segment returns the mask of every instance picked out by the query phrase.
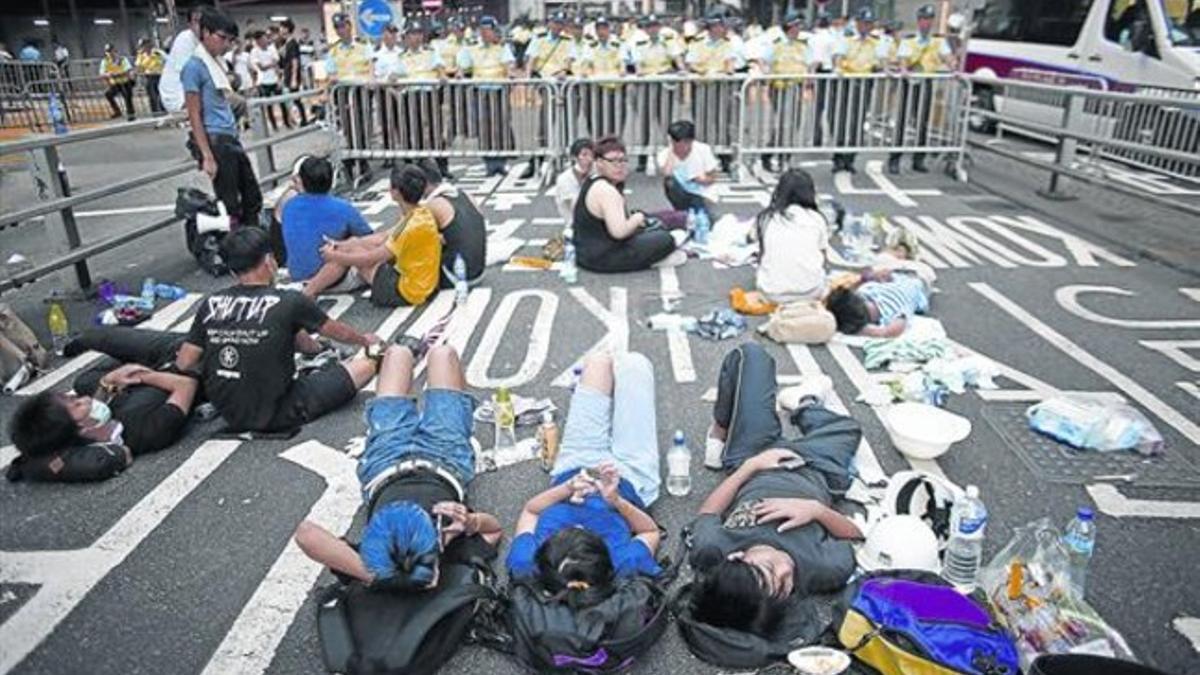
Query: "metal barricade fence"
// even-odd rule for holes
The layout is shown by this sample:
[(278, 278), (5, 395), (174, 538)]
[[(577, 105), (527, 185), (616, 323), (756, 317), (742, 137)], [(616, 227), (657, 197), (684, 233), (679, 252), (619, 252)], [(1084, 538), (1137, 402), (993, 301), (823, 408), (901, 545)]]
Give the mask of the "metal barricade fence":
[(0, 128), (19, 128), (28, 126), (32, 106), (27, 93), (28, 87), (31, 83), (50, 81), (59, 78), (58, 68), (51, 62), (2, 61), (0, 65)]
[(345, 163), (376, 159), (463, 158), (529, 158), (556, 159), (564, 150), (555, 131), (558, 127), (555, 114), (558, 92), (555, 83), (537, 80), (406, 80), (401, 82), (354, 83), (340, 82), (329, 90), (329, 121), (342, 140), (337, 157)]
[(744, 163), (764, 155), (789, 155), (860, 152), (919, 153), (950, 152), (961, 156), (965, 149), (966, 120), (970, 103), (970, 84), (954, 74), (877, 74), (857, 76), (810, 74), (789, 76), (773, 75), (747, 77), (742, 86), (738, 150)]
[(26, 126), (35, 131), (45, 131), (53, 128), (49, 110), (50, 94), (57, 96), (68, 124), (93, 123), (122, 118), (134, 118), (157, 114), (152, 108), (151, 96), (144, 78), (137, 77), (117, 85), (98, 75), (54, 79), (28, 83), (25, 91), (27, 103)]

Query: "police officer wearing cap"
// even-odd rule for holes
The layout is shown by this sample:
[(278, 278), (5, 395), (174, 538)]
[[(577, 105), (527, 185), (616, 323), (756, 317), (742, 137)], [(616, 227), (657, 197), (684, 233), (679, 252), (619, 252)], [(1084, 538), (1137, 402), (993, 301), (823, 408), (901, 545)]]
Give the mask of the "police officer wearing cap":
[(121, 96), (125, 102), (127, 119), (131, 121), (135, 119), (136, 115), (133, 99), (134, 79), (134, 70), (128, 58), (119, 55), (114, 45), (107, 43), (104, 47), (104, 55), (100, 62), (99, 73), (108, 86), (104, 94), (112, 110), (112, 119), (121, 118), (121, 110), (117, 103), (117, 95)]
[[(458, 66), (464, 75), (476, 80), (494, 80), (507, 79), (518, 75), (515, 56), (510, 47), (501, 40), (498, 21), (493, 16), (485, 15), (479, 19), (479, 41), (460, 51)], [(479, 135), (481, 151), (510, 151), (514, 149), (514, 139), (511, 127), (511, 106), (507, 90), (503, 86), (483, 84), (468, 93), (474, 100), (471, 105), (473, 126)], [(503, 175), (507, 172), (504, 156), (491, 155), (483, 157), (488, 175)]]
[(597, 138), (612, 135), (624, 137), (626, 112), (623, 89), (612, 81), (623, 77), (626, 69), (625, 49), (613, 33), (611, 22), (606, 16), (600, 16), (594, 21), (595, 40), (584, 48), (579, 57), (579, 74), (595, 80), (607, 80), (600, 83), (591, 83), (584, 86), (585, 98), (583, 108), (589, 124), (588, 135)]
[[(343, 83), (353, 84), (371, 82), (373, 73), (373, 54), (370, 46), (365, 41), (354, 39), (352, 19), (346, 13), (338, 12), (331, 19), (338, 38), (329, 48), (325, 68), (330, 84)], [(371, 105), (374, 98), (363, 87), (352, 87), (348, 90), (333, 88), (334, 107), (340, 111), (340, 123), (347, 137), (350, 149), (367, 150), (368, 126), (372, 120)], [(347, 160), (346, 169), (353, 174), (355, 168), (364, 173), (368, 165), (365, 160)]]
[[(693, 90), (693, 117), (702, 139), (715, 145), (721, 145), (722, 138), (728, 141), (735, 132), (734, 128), (736, 97), (741, 86), (737, 83), (722, 82), (696, 83)], [(691, 72), (702, 77), (717, 77), (732, 74), (743, 66), (742, 56), (729, 38), (724, 16), (720, 13), (713, 13), (706, 22), (708, 35), (706, 39), (698, 39), (691, 44), (685, 56), (685, 63)], [(723, 170), (728, 170), (732, 157), (728, 155), (720, 155)]]
[(432, 46), (437, 50), (441, 58), (444, 75), (449, 78), (457, 77), (458, 72), (458, 52), (466, 46), (466, 41), (464, 37), (464, 24), (460, 17), (452, 17), (446, 22), (444, 34), (432, 42)]
[[(395, 25), (389, 24), (385, 28), (380, 44), (373, 54), (373, 72), (375, 80), (382, 83), (393, 82), (406, 76), (402, 60), (403, 49), (398, 40), (399, 30)], [(407, 147), (401, 142), (397, 143), (397, 131), (401, 125), (400, 106), (396, 96), (390, 95), (386, 90), (380, 93), (380, 103), (383, 115), (382, 134), (385, 149), (402, 149)], [(389, 168), (392, 164), (392, 160), (386, 160), (384, 166)]]
[(549, 17), (546, 34), (534, 38), (530, 43), (526, 52), (528, 71), (532, 77), (557, 78), (565, 77), (571, 74), (573, 65), (578, 56), (574, 40), (564, 32), (569, 20), (563, 12), (556, 12)]
[[(896, 52), (896, 60), (901, 72), (919, 74), (950, 72), (952, 52), (946, 39), (932, 34), (933, 24), (937, 13), (934, 6), (927, 4), (917, 10), (917, 33), (902, 40)], [(896, 122), (896, 145), (904, 146), (907, 123), (911, 121), (915, 128), (917, 145), (924, 146), (928, 144), (929, 127), (934, 103), (934, 93), (933, 80), (914, 78), (902, 84), (899, 113)], [(901, 153), (890, 153), (887, 169), (890, 174), (900, 173)], [(913, 170), (921, 173), (928, 172), (922, 152), (913, 153), (912, 166)]]
[[(834, 103), (831, 114), (836, 144), (842, 146), (863, 145), (866, 140), (863, 130), (867, 115), (871, 108), (875, 82), (865, 77), (883, 69), (887, 56), (886, 47), (872, 33), (875, 16), (871, 8), (864, 8), (857, 14), (855, 35), (846, 38), (836, 59), (836, 71), (846, 77), (834, 83)], [(834, 172), (843, 171), (854, 173), (854, 153), (842, 152), (833, 155)]]
[[(441, 89), (432, 85), (406, 87), (400, 99), (401, 109), (400, 141), (405, 149), (418, 150), (444, 150), (446, 136), (441, 108)], [(404, 36), (405, 47), (400, 58), (403, 77), (410, 80), (440, 80), (444, 78), (443, 65), (440, 54), (427, 43), (426, 36), (427, 25), (415, 19), (406, 22)], [(445, 171), (447, 162), (446, 157), (438, 157), (439, 166)]]
[[(771, 145), (793, 147), (800, 145), (802, 124), (801, 113), (803, 105), (803, 78), (811, 69), (812, 51), (806, 38), (802, 35), (803, 19), (799, 12), (789, 12), (784, 18), (784, 33), (764, 43), (755, 58), (757, 69), (764, 74), (773, 76), (768, 89), (773, 121), (771, 128)], [(765, 167), (772, 171), (773, 158), (769, 155), (763, 155), (762, 160)]]
[[(684, 51), (681, 41), (672, 38), (664, 31), (661, 19), (654, 13), (639, 21), (641, 29), (626, 46), (627, 60), (636, 75), (650, 77), (657, 77), (674, 74), (683, 70), (682, 64)], [(634, 85), (632, 114), (636, 124), (636, 138), (633, 145), (653, 148), (665, 145), (665, 129), (668, 123), (675, 118), (675, 109), (679, 95), (679, 88), (675, 84), (647, 83)], [(644, 171), (648, 167), (646, 156), (638, 157), (637, 171)]]

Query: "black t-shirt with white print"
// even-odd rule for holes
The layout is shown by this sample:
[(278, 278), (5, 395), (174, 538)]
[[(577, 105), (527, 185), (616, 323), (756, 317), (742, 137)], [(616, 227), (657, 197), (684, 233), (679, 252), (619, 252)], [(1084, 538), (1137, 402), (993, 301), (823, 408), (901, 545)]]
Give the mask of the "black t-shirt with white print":
[(186, 341), (204, 349), (202, 378), (205, 392), (233, 430), (263, 430), (269, 426), (280, 400), (291, 386), (294, 375), (294, 338), (300, 330), (315, 332), (326, 322), (327, 316), (314, 301), (295, 291), (278, 289), (268, 286), (249, 286), (239, 285), (203, 298)]

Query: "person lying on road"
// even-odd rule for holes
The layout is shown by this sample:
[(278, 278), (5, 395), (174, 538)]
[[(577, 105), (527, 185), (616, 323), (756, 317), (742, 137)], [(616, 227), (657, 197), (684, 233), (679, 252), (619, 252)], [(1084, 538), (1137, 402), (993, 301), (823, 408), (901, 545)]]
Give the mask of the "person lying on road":
[(902, 334), (913, 316), (926, 313), (929, 309), (930, 287), (926, 281), (913, 272), (898, 270), (875, 269), (864, 272), (857, 288), (840, 288), (833, 291), (826, 297), (825, 304), (836, 320), (838, 332), (849, 335), (860, 333), (872, 337), (892, 338)]
[(306, 555), (337, 573), (371, 585), (404, 590), (430, 588), (437, 584), (441, 564), (492, 559), (503, 532), (496, 517), (467, 507), (467, 489), (475, 474), (475, 458), (470, 439), (476, 400), (465, 392), (465, 380), (456, 351), (446, 346), (433, 347), (427, 357), (427, 380), (422, 411), (418, 408), (413, 381), (420, 345), (412, 340), (389, 347), (383, 358), (376, 397), (366, 404), (368, 435), (364, 452), (357, 464), (368, 519), (358, 549), (310, 520), (301, 522), (294, 535), (297, 544)]

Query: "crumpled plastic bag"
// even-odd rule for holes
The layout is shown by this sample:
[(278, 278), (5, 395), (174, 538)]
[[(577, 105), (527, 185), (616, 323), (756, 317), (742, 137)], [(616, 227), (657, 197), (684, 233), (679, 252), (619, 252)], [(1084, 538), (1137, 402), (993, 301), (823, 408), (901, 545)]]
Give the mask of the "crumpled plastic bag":
[(1060, 395), (1045, 400), (1030, 407), (1025, 413), (1031, 429), (1077, 448), (1095, 450), (1104, 452), (1133, 449), (1144, 455), (1155, 455), (1161, 453), (1164, 445), (1164, 438), (1143, 413), (1130, 405), (1075, 395)]
[(1016, 529), (1013, 539), (978, 573), (979, 584), (999, 618), (1015, 639), (1023, 668), (1027, 669), (1035, 657), (1045, 654), (1091, 654), (1133, 660), (1133, 654), (1123, 637), (1107, 624), (1089, 604), (1071, 595), (1068, 556), (1061, 542), (1061, 534), (1048, 518), (1043, 518)]
[(717, 341), (740, 336), (747, 328), (746, 319), (729, 308), (711, 311), (702, 316), (697, 323), (694, 333), (706, 339)]

